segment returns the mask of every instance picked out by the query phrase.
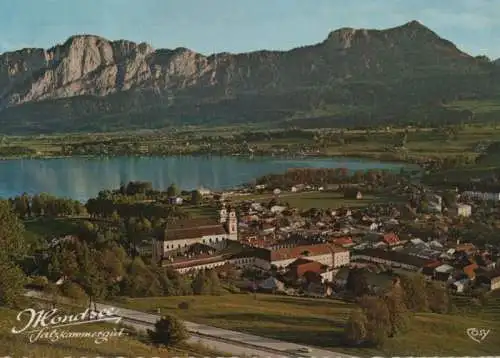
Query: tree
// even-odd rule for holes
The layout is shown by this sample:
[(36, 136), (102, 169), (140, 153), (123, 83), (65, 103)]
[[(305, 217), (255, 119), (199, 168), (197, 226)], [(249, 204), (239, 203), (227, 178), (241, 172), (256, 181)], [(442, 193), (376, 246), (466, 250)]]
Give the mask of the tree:
[(390, 334), (392, 336), (396, 335), (401, 332), (405, 332), (409, 328), (410, 322), (410, 316), (409, 311), (404, 301), (404, 292), (402, 286), (401, 288), (399, 277), (394, 281), (390, 290), (385, 297), (385, 302), (387, 306), (389, 312), (390, 322), (391, 327)]
[(13, 306), (18, 298), (22, 296), (25, 280), (25, 276), (21, 269), (16, 265), (4, 254), (0, 252), (0, 305)]
[(60, 265), (60, 270), (63, 275), (71, 279), (75, 278), (79, 270), (77, 258), (75, 252), (68, 248), (64, 247), (60, 254), (56, 254), (61, 258), (59, 259)]
[(13, 211), (9, 202), (5, 200), (0, 200), (0, 252), (6, 253), (9, 258), (17, 259), (21, 258), (26, 251), (26, 247), (24, 239), (24, 226), (18, 217)]
[(351, 313), (350, 317), (345, 327), (344, 334), (345, 341), (349, 344), (358, 345), (362, 343), (366, 340), (368, 332), (367, 330), (368, 322), (367, 318), (364, 312), (360, 309), (354, 309)]
[(432, 312), (437, 313), (445, 313), (449, 312), (450, 304), (450, 300), (449, 295), (446, 289), (443, 285), (438, 282), (430, 282), (427, 287), (429, 307)]
[(122, 283), (122, 292), (126, 295), (134, 297), (159, 296), (163, 293), (163, 289), (157, 275), (147, 266), (146, 266), (141, 258), (137, 256), (130, 264), (127, 271), (128, 271), (126, 276)]
[(369, 289), (368, 284), (366, 278), (362, 269), (355, 268), (350, 270), (347, 279), (346, 285), (346, 289), (353, 293), (356, 297), (360, 297), (369, 293)]
[(404, 293), (403, 295), (405, 304), (408, 309), (414, 312), (424, 312), (428, 310), (427, 284), (426, 280), (424, 276), (420, 274), (414, 275), (404, 275), (400, 277), (401, 283), (402, 288)]
[(183, 322), (174, 316), (168, 315), (163, 317), (155, 323), (155, 327), (154, 331), (148, 329), (148, 334), (151, 340), (154, 344), (161, 345), (169, 347), (176, 345), (184, 341), (189, 338), (189, 334)]
[(203, 201), (203, 197), (201, 193), (197, 190), (193, 190), (191, 193), (191, 203), (194, 205), (198, 205)]
[(96, 259), (98, 256), (98, 252), (94, 250), (89, 249), (84, 242), (79, 248), (78, 256), (79, 266), (79, 271), (75, 280), (83, 289), (86, 293), (89, 299), (89, 311), (94, 303), (94, 310), (96, 310), (96, 299), (103, 296), (106, 288), (104, 275), (99, 270), (99, 264)]
[(360, 306), (367, 318), (367, 340), (371, 343), (377, 346), (383, 345), (389, 335), (391, 329), (390, 314), (387, 305), (381, 298), (373, 296), (363, 296), (359, 302)]
[(211, 284), (210, 279), (204, 270), (199, 270), (196, 275), (192, 283), (192, 289), (194, 294), (197, 295), (204, 295), (212, 293), (211, 288)]
[(168, 197), (174, 197), (178, 196), (179, 192), (179, 191), (177, 187), (173, 182), (167, 189), (167, 193)]
[(214, 270), (210, 270), (208, 274), (208, 278), (210, 282), (210, 293), (213, 295), (220, 295), (222, 292), (222, 288), (220, 280), (218, 275), (216, 271)]

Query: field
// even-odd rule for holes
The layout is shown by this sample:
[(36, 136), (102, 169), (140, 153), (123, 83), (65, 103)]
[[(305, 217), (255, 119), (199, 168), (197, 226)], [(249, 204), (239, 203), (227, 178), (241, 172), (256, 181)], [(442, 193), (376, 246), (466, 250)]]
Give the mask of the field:
[[(298, 154), (302, 146), (319, 148), (325, 156), (340, 156), (363, 157), (386, 161), (403, 161), (462, 156), (473, 158), (477, 156), (476, 147), (478, 143), (500, 140), (500, 126), (478, 122), (455, 126), (456, 134), (450, 134), (445, 129), (429, 128), (373, 128), (365, 130), (344, 129), (339, 141), (340, 128), (325, 128), (321, 130), (304, 130), (311, 135), (272, 135), (276, 131), (262, 126), (230, 127), (191, 127), (181, 128), (176, 132), (151, 132), (145, 131), (138, 133), (125, 132), (23, 137), (6, 137), (0, 148), (23, 147), (35, 152), (40, 156), (61, 156), (63, 146), (87, 142), (96, 144), (104, 140), (114, 139), (127, 148), (127, 153), (132, 154), (144, 155), (148, 153), (160, 153), (150, 148), (164, 148), (159, 151), (165, 155), (197, 153), (210, 151), (205, 146), (208, 142), (215, 153), (236, 154), (248, 154), (242, 148), (240, 142), (230, 141), (233, 135), (245, 132), (262, 133), (270, 133), (272, 140), (248, 137), (246, 142), (256, 152), (277, 154), (276, 148), (281, 148), (288, 154)], [(480, 103), (472, 101), (462, 101), (447, 105), (455, 110), (471, 109), (475, 114), (488, 113), (493, 116), (498, 110), (500, 103), (484, 101)], [(403, 147), (399, 147), (405, 131), (406, 139)], [(109, 155), (107, 149), (99, 155)], [(98, 155), (94, 152), (85, 152), (90, 155)]]
[[(367, 206), (376, 203), (388, 202), (388, 198), (371, 195), (363, 195), (363, 199), (348, 199), (344, 198), (343, 193), (331, 192), (298, 192), (294, 193), (288, 192), (283, 192), (275, 197), (281, 202), (285, 202), (289, 203), (291, 207), (305, 210), (313, 208), (322, 209), (337, 209), (341, 207), (345, 207), (354, 208)], [(271, 193), (266, 194), (234, 196), (232, 199), (235, 201), (254, 200), (258, 202), (263, 202), (271, 200), (276, 196)]]
[[(32, 343), (29, 342), (29, 338), (25, 335), (20, 334), (16, 335), (11, 333), (11, 329), (15, 327), (19, 329), (21, 325), (16, 319), (18, 311), (11, 310), (4, 308), (0, 308), (0, 315), (2, 318), (0, 322), (0, 355), (4, 354), (13, 357), (28, 357), (32, 358), (47, 357), (54, 358), (73, 357), (117, 357), (121, 356), (126, 357), (159, 357), (164, 358), (178, 356), (198, 356), (200, 357), (214, 355), (214, 353), (203, 347), (191, 347), (187, 345), (178, 348), (168, 349), (159, 349), (142, 341), (139, 337), (124, 335), (120, 337), (112, 337), (106, 342), (97, 343), (93, 340), (89, 338), (70, 338), (57, 340), (52, 342), (42, 339)], [(107, 331), (112, 330), (114, 326), (101, 324), (78, 326), (85, 328), (74, 329), (74, 331), (82, 332)]]
[[(389, 340), (383, 349), (348, 348), (341, 345), (341, 337), (344, 324), (353, 305), (338, 300), (300, 298), (259, 294), (255, 300), (252, 294), (228, 294), (221, 297), (201, 296), (130, 299), (124, 305), (129, 308), (145, 311), (153, 312), (159, 307), (163, 313), (171, 312), (186, 320), (278, 339), (286, 340), (301, 344), (308, 344), (358, 356), (433, 355), (492, 355), (500, 353), (500, 342), (497, 338), (497, 333), (500, 329), (499, 313), (500, 301), (496, 301), (492, 310), (478, 314), (471, 312), (452, 315), (418, 314), (415, 318), (411, 331), (401, 336)], [(465, 331), (471, 327), (491, 329), (491, 333), (483, 343), (479, 344), (468, 338)], [(190, 302), (190, 309), (182, 310), (177, 308), (180, 302)]]

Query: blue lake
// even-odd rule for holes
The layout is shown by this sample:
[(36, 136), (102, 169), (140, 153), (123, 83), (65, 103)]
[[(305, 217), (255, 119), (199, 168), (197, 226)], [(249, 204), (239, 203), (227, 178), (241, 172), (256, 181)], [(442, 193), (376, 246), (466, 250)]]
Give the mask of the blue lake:
[(156, 189), (165, 189), (172, 183), (183, 189), (188, 190), (203, 187), (215, 190), (232, 188), (251, 181), (260, 176), (272, 173), (281, 173), (290, 168), (345, 168), (352, 170), (385, 169), (398, 170), (406, 164), (394, 163), (383, 163), (376, 161), (347, 158), (337, 158), (319, 159), (315, 158), (293, 159), (271, 158), (209, 157), (203, 156), (173, 156), (171, 157), (135, 157), (89, 158), (74, 157), (70, 158), (5, 160), (0, 162), (0, 197), (11, 197), (25, 192), (31, 194), (43, 192), (79, 200), (85, 200), (96, 195), (100, 190), (118, 188), (120, 184), (135, 180), (150, 181)]

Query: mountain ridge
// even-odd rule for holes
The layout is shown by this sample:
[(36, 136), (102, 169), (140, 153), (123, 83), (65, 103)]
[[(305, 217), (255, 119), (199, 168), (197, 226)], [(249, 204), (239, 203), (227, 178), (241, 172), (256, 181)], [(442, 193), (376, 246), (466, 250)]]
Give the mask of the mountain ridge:
[[(488, 65), (460, 50), (453, 44), (417, 21), (411, 21), (399, 26), (384, 30), (343, 28), (331, 31), (323, 41), (285, 51), (262, 50), (243, 53), (220, 53), (204, 55), (183, 47), (172, 49), (155, 49), (145, 42), (137, 43), (126, 40), (111, 41), (96, 35), (73, 35), (65, 41), (48, 49), (31, 48), (0, 54), (0, 122), (11, 131), (22, 131), (23, 125), (40, 130), (81, 130), (88, 123), (111, 117), (118, 124), (122, 115), (124, 125), (155, 127), (179, 123), (257, 121), (267, 112), (270, 121), (283, 120), (311, 107), (348, 105), (360, 107), (367, 106), (366, 98), (355, 101), (351, 97), (366, 97), (366, 93), (383, 88), (387, 95), (404, 80), (420, 82), (423, 77), (436, 81), (444, 76), (453, 82), (458, 78), (471, 76), (488, 77), (491, 69)], [(472, 91), (487, 92), (491, 86), (483, 77), (480, 86)], [(438, 96), (444, 97), (455, 96), (466, 87), (460, 84), (458, 89)], [(361, 89), (350, 88), (361, 81), (370, 83)], [(417, 102), (428, 100), (418, 97)]]

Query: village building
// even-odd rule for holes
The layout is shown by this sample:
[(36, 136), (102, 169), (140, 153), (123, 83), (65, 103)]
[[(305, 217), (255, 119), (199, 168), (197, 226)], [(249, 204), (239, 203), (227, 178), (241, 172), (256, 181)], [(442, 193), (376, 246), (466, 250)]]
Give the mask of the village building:
[(484, 192), (470, 191), (466, 191), (461, 194), (462, 198), (474, 200), (497, 201), (500, 201), (500, 193)]
[(470, 217), (472, 213), (472, 209), (471, 205), (463, 204), (458, 204), (453, 208), (451, 209), (451, 213), (457, 216), (466, 217)]
[(168, 226), (164, 233), (163, 237), (159, 239), (153, 239), (153, 243), (152, 256), (153, 262), (160, 262), (163, 258), (167, 257), (169, 252), (181, 249), (197, 243), (204, 244), (219, 249), (225, 246), (227, 240), (238, 241), (238, 225), (235, 210), (228, 211), (224, 208), (219, 211), (219, 220), (205, 219), (201, 218), (181, 221)]
[(333, 275), (334, 271), (328, 268), (327, 266), (315, 261), (310, 260), (306, 258), (300, 258), (289, 264), (286, 268), (287, 272), (286, 277), (291, 280), (294, 281), (317, 282), (326, 282), (324, 281), (333, 282)]
[(388, 251), (380, 249), (366, 248), (368, 249), (361, 250), (351, 255), (351, 261), (363, 261), (384, 264), (396, 268), (400, 268), (411, 271), (420, 271), (425, 265), (433, 260), (418, 257), (395, 251)]

